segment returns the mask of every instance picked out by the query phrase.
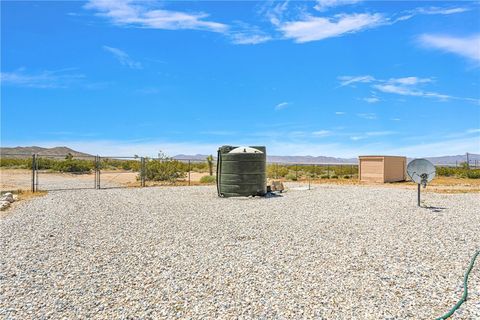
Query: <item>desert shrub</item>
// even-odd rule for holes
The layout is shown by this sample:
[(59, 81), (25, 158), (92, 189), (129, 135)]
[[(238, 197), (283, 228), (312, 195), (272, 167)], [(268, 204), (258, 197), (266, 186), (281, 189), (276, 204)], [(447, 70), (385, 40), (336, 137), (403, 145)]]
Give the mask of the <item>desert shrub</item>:
[(217, 177), (208, 175), (206, 176), (201, 177), (200, 181), (201, 183), (205, 183), (209, 184), (214, 183), (216, 182), (216, 178)]
[(333, 179), (337, 179), (340, 178), (336, 175), (333, 175), (329, 178)]
[(208, 164), (205, 162), (191, 162), (190, 167), (191, 170), (195, 172), (207, 172), (208, 170)]
[(9, 168), (29, 169), (32, 165), (32, 161), (31, 157), (29, 158), (6, 158), (2, 157), (0, 157), (0, 167)]
[(458, 177), (458, 178), (479, 179), (480, 177), (480, 169), (469, 169), (464, 165), (460, 166), (462, 167), (438, 167), (436, 168), (436, 172), (437, 176)]
[(453, 167), (437, 167), (436, 170), (436, 174), (439, 176), (456, 176), (454, 175), (458, 174), (458, 171), (462, 169), (460, 169)]
[(353, 177), (349, 175), (346, 175), (342, 177), (345, 179), (350, 179)]
[(123, 160), (121, 164), (121, 168), (124, 170), (136, 171), (140, 171), (141, 165), (140, 161), (132, 160)]
[(357, 173), (358, 171), (358, 166), (356, 165), (336, 165), (329, 168), (336, 173), (334, 174), (340, 176), (347, 175), (352, 175)]
[(480, 179), (480, 169), (475, 169), (477, 170), (467, 170), (466, 175), (467, 178), (472, 179)]
[(145, 167), (145, 179), (151, 181), (174, 181), (178, 179), (186, 177), (186, 169), (184, 164), (176, 160), (160, 161), (162, 160), (147, 160)]
[(279, 178), (286, 177), (286, 174), (287, 176), (289, 172), (289, 168), (285, 166), (276, 164), (269, 164), (271, 165), (267, 165), (267, 177), (270, 178)]
[(63, 172), (78, 173), (89, 173), (93, 168), (94, 170), (94, 164), (92, 161), (75, 159), (67, 159), (69, 160), (59, 161), (55, 161), (50, 169), (52, 169), (55, 171)]
[(287, 180), (296, 181), (297, 181), (297, 176), (294, 174), (290, 173), (285, 176), (285, 177)]
[(319, 178), (323, 179), (327, 179), (330, 177), (327, 175), (323, 175)]

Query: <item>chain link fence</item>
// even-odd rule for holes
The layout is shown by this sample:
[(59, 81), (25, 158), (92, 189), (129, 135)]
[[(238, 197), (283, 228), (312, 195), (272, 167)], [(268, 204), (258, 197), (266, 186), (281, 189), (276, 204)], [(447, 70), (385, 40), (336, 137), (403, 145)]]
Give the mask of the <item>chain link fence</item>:
[[(143, 157), (99, 156), (46, 155), (2, 154), (0, 159), (1, 169), (1, 190), (29, 189), (33, 192), (43, 190), (99, 189), (172, 185), (192, 185), (215, 184), (216, 160), (180, 159)], [(283, 181), (296, 181), (302, 183), (310, 183), (323, 180), (332, 179), (344, 180), (349, 179), (358, 179), (358, 165), (352, 163), (334, 164), (267, 163), (267, 178)], [(469, 166), (465, 163), (454, 165), (437, 165), (437, 174), (444, 176), (463, 176), (468, 178), (480, 176), (478, 160), (471, 159)]]

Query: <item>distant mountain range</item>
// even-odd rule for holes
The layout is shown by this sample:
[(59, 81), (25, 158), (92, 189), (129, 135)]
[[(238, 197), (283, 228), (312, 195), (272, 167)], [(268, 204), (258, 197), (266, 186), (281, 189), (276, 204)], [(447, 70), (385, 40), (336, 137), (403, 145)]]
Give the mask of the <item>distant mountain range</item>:
[[(22, 147), (4, 147), (0, 148), (0, 156), (4, 157), (14, 155), (14, 157), (24, 157), (32, 155), (34, 153), (41, 155), (58, 156), (64, 156), (69, 153), (78, 157), (92, 157), (94, 156), (87, 153), (77, 151), (64, 146), (51, 148), (45, 148), (36, 146), (26, 147)], [(358, 163), (358, 158), (340, 158), (324, 156), (281, 156), (267, 155), (267, 161), (271, 163), (279, 163), (318, 164), (354, 164)], [(452, 165), (459, 164), (466, 161), (466, 155), (441, 156), (425, 158), (436, 164), (445, 164)], [(174, 159), (181, 160), (187, 160), (204, 161), (208, 155), (199, 154), (193, 155), (180, 154), (173, 157)], [(480, 164), (480, 154), (469, 154), (470, 163), (474, 163), (476, 161)]]
[[(357, 158), (340, 158), (321, 156), (313, 157), (315, 156), (271, 156), (267, 155), (267, 162), (274, 163), (300, 163), (307, 164), (338, 163), (348, 163), (350, 164), (359, 162)], [(181, 160), (196, 160), (194, 161), (204, 160), (208, 155), (195, 154), (197, 155), (189, 155), (181, 154), (173, 157), (174, 159)]]
[(82, 157), (94, 157), (94, 156), (86, 153), (80, 152), (64, 146), (51, 148), (46, 148), (35, 146), (27, 147), (23, 147), (17, 146), (19, 147), (0, 147), (0, 155), (3, 157), (7, 156), (18, 157), (23, 157), (30, 156), (33, 154), (53, 156), (67, 156), (70, 152), (73, 156)]
[[(354, 164), (358, 163), (358, 158), (341, 158), (322, 156), (271, 156), (267, 155), (267, 162), (274, 163), (279, 163), (318, 164)], [(434, 164), (445, 164), (452, 165), (459, 164), (466, 161), (466, 155), (456, 155), (452, 156), (427, 157), (427, 159)], [(204, 160), (208, 155), (195, 154), (197, 155), (189, 155), (181, 154), (173, 157), (174, 159), (181, 160), (195, 160), (197, 161)], [(477, 161), (480, 163), (480, 154), (469, 154), (469, 159), (470, 163)], [(408, 158), (407, 160), (409, 161), (414, 158)]]

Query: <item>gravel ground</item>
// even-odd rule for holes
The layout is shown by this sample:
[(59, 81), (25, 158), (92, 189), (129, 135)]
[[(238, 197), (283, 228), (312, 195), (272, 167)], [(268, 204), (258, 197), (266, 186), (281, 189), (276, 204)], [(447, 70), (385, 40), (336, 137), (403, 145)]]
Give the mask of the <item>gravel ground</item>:
[[(290, 190), (281, 197), (220, 199), (216, 195), (214, 187), (164, 187), (158, 188), (60, 191), (27, 201), (16, 203), (10, 213), (0, 221), (0, 318), (12, 319), (81, 318), (220, 318), (413, 319), (432, 319), (449, 310), (461, 296), (463, 274), (473, 254), (480, 246), (480, 197), (476, 194), (424, 194), (426, 204), (436, 208), (416, 208), (416, 191), (378, 187), (321, 185), (312, 190)], [(469, 281), (470, 298), (455, 315), (454, 319), (480, 319), (480, 261), (476, 262)]]

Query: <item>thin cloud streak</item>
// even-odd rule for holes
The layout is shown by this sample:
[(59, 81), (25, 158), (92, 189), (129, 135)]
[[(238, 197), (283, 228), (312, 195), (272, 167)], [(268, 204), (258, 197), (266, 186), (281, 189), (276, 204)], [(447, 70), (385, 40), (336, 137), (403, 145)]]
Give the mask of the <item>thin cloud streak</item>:
[(455, 54), (468, 59), (480, 65), (480, 34), (473, 35), (464, 37), (458, 37), (447, 35), (423, 34), (418, 37), (418, 40), (421, 46), (428, 48), (437, 49), (446, 52)]
[(277, 104), (274, 109), (277, 111), (285, 109), (289, 106), (289, 103), (287, 102), (284, 102)]
[(362, 0), (317, 0), (314, 9), (318, 11), (325, 11), (329, 9), (341, 6), (354, 4), (364, 1)]
[(141, 28), (145, 28), (171, 30), (190, 29), (197, 30), (203, 30), (222, 33), (228, 31), (228, 26), (222, 23), (205, 20), (209, 15), (205, 13), (190, 13), (161, 9), (157, 9), (148, 5), (153, 3), (147, 1), (134, 4), (127, 0), (117, 0), (113, 1), (107, 0), (90, 0), (84, 7), (98, 12), (97, 14), (110, 20), (113, 24), (123, 26), (129, 26)]
[(285, 38), (293, 39), (296, 43), (302, 43), (321, 40), (329, 38), (342, 36), (342, 35), (361, 31), (381, 25), (386, 23), (387, 21), (382, 14), (377, 13), (373, 14), (364, 13), (360, 14), (345, 14), (337, 15), (332, 18), (308, 16), (301, 20), (281, 23), (278, 28), (283, 34)]
[[(466, 97), (458, 97), (431, 91), (422, 90), (419, 86), (432, 83), (434, 79), (430, 78), (422, 78), (410, 76), (411, 77), (391, 78), (387, 80), (377, 79), (375, 77), (368, 75), (364, 75), (362, 76), (343, 76), (337, 77), (340, 83), (339, 87), (352, 86), (358, 83), (368, 83), (371, 88), (384, 93), (391, 94), (395, 94), (405, 96), (409, 96), (429, 98), (434, 98), (441, 101), (456, 100), (471, 102), (478, 104), (480, 104), (480, 100), (478, 99)], [(378, 97), (375, 96), (371, 98), (364, 98), (365, 102), (373, 103), (378, 102)]]
[(128, 67), (132, 69), (142, 69), (142, 66), (140, 62), (137, 62), (130, 58), (130, 56), (124, 51), (120, 49), (104, 45), (103, 48), (106, 51), (110, 53), (118, 60), (120, 64)]
[(21, 87), (25, 87), (42, 89), (65, 88), (76, 82), (85, 78), (84, 74), (72, 73), (70, 72), (76, 69), (72, 68), (67, 68), (69, 69), (53, 70), (47, 70), (37, 73), (29, 73), (25, 72), (25, 69), (20, 69), (13, 72), (1, 72), (0, 75), (1, 85), (9, 85)]

